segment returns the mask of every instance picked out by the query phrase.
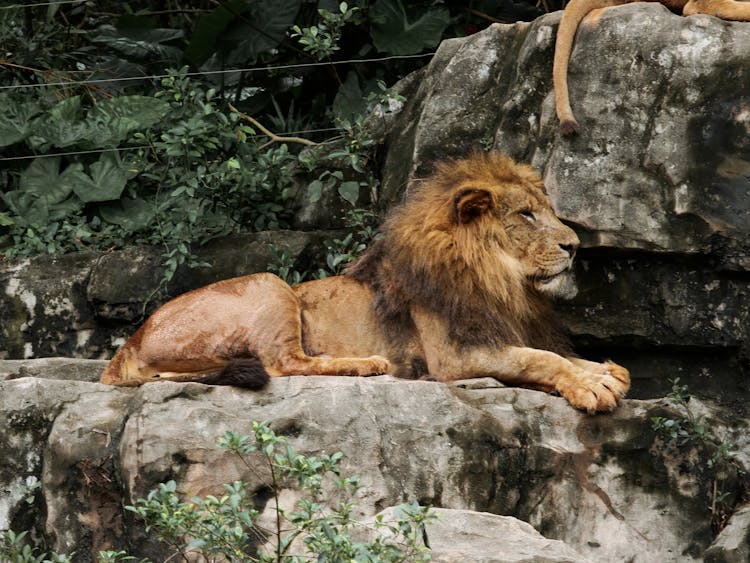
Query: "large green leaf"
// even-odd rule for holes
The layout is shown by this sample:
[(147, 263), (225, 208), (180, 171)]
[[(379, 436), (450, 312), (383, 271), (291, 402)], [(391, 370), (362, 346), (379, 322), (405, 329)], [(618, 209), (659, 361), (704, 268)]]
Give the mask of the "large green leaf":
[(129, 232), (136, 231), (146, 227), (153, 219), (155, 215), (155, 210), (153, 205), (149, 202), (139, 199), (124, 198), (117, 202), (107, 203), (100, 206), (99, 211), (100, 216), (106, 221), (112, 224), (119, 225)]
[(217, 40), (232, 20), (250, 9), (250, 3), (245, 0), (228, 0), (210, 13), (200, 17), (196, 23), (195, 28), (184, 54), (186, 59), (194, 65), (199, 66), (210, 57), (216, 49)]
[(80, 96), (75, 96), (60, 102), (43, 114), (35, 118), (30, 126), (33, 133), (29, 139), (32, 148), (42, 148), (51, 145), (61, 148), (67, 147), (77, 143), (87, 135), (87, 129), (82, 120), (81, 101)]
[(80, 164), (75, 164), (68, 167), (61, 177), (61, 183), (70, 185), (73, 192), (84, 202), (95, 202), (110, 201), (119, 199), (125, 187), (127, 180), (127, 170), (116, 152), (104, 152), (97, 162), (90, 166), (90, 175), (85, 173)]
[(15, 190), (5, 193), (0, 192), (0, 197), (14, 215), (13, 219), (14, 223), (23, 226), (33, 226), (39, 228), (43, 228), (48, 224), (49, 216), (48, 206), (33, 193), (20, 190)]
[(51, 222), (64, 220), (74, 214), (77, 214), (83, 207), (83, 202), (74, 195), (72, 195), (63, 201), (49, 206), (48, 211), (49, 214), (48, 221)]
[(127, 57), (132, 57), (138, 59), (150, 59), (152, 63), (155, 59), (165, 63), (176, 63), (183, 56), (179, 48), (163, 44), (180, 38), (184, 35), (181, 30), (169, 29), (129, 28), (116, 28), (110, 25), (102, 25), (97, 30), (96, 34), (90, 38), (93, 43), (103, 44)]
[(15, 221), (8, 214), (4, 212), (0, 212), (0, 226), (11, 226), (15, 224)]
[(340, 87), (333, 102), (332, 109), (334, 116), (340, 119), (350, 120), (365, 112), (367, 105), (367, 94), (378, 90), (377, 79), (373, 78), (365, 81), (361, 87), (359, 77), (355, 71), (349, 71), (343, 83)]
[(21, 175), (19, 186), (21, 192), (34, 194), (38, 200), (48, 206), (61, 202), (67, 198), (72, 191), (72, 185), (62, 181), (59, 171), (60, 157), (42, 157), (35, 159)]
[(161, 99), (147, 96), (132, 95), (128, 96), (119, 96), (98, 102), (88, 113), (86, 121), (105, 121), (120, 117), (125, 117), (135, 120), (141, 128), (146, 128), (159, 122), (169, 110), (169, 103)]
[(31, 132), (31, 120), (42, 111), (40, 105), (35, 101), (22, 102), (17, 99), (7, 95), (0, 94), (0, 147), (8, 146), (18, 142), (26, 138)]
[(86, 139), (90, 145), (99, 147), (106, 146), (114, 146), (127, 139), (130, 134), (137, 130), (145, 129), (159, 122), (169, 112), (169, 104), (165, 101), (154, 97), (131, 95), (133, 96), (119, 96), (100, 102), (89, 111), (85, 119)]
[(198, 67), (204, 63), (205, 68), (218, 68), (222, 62), (227, 66), (236, 66), (250, 63), (260, 54), (278, 46), (286, 36), (287, 30), (293, 25), (302, 0), (277, 0), (273, 2), (260, 2), (248, 0), (229, 0), (209, 14), (200, 17), (185, 53), (185, 58)]
[(359, 193), (360, 189), (359, 182), (355, 181), (346, 181), (341, 184), (338, 188), (338, 192), (341, 197), (353, 206), (356, 206), (359, 197)]
[(401, 0), (377, 0), (370, 10), (371, 26), (370, 30), (374, 45), (381, 52), (396, 55), (408, 55), (418, 53), (425, 49), (434, 48), (440, 42), (442, 35), (450, 20), (450, 15), (448, 10), (444, 8), (438, 8), (426, 10), (416, 19), (410, 22)]

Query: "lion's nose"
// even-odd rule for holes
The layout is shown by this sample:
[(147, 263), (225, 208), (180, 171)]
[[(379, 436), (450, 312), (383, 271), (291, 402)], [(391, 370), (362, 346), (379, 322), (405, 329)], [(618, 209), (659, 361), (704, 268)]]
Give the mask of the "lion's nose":
[(568, 243), (570, 244), (561, 244), (559, 245), (562, 250), (568, 254), (570, 258), (574, 258), (578, 245), (579, 244)]

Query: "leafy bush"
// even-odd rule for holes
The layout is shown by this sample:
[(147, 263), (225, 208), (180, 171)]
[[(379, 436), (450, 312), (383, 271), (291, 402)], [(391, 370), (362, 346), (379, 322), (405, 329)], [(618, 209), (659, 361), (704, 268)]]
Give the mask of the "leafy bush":
[[(361, 526), (352, 516), (355, 505), (352, 499), (360, 487), (357, 477), (341, 477), (340, 472), (341, 453), (311, 457), (298, 454), (285, 438), (276, 435), (267, 424), (254, 422), (252, 437), (229, 431), (219, 439), (218, 446), (241, 459), (250, 468), (248, 455), (260, 454), (270, 471), (273, 508), (276, 514), (275, 528), (268, 530), (258, 524), (259, 514), (249, 493), (249, 484), (239, 481), (224, 485), (224, 494), (219, 497), (211, 496), (183, 501), (173, 480), (162, 484), (133, 506), (125, 507), (143, 519), (149, 531), (168, 544), (186, 561), (197, 552), (210, 561), (221, 555), (231, 561), (289, 562), (307, 560), (314, 556), (320, 561), (404, 562), (429, 561), (429, 550), (421, 544), (424, 525), (432, 518), (428, 509), (415, 504), (400, 506), (398, 520), (393, 523), (377, 518), (372, 526), (376, 532), (373, 539), (355, 540), (354, 531)], [(279, 497), (282, 488), (295, 482), (303, 494), (291, 511), (281, 507)], [(294, 553), (302, 547), (308, 553)], [(326, 492), (331, 488), (335, 491), (331, 496)]]
[[(404, 58), (434, 49), (442, 39), (476, 31), (507, 9), (487, 0), (473, 3), (472, 8), (432, 1), (364, 0), (349, 3), (330, 0), (284, 0), (260, 3), (250, 0), (174, 0), (155, 10), (151, 1), (101, 2), (0, 7), (0, 40), (5, 54), (0, 63), (0, 238), (0, 257), (9, 260), (46, 253), (114, 249), (139, 243), (163, 246), (162, 291), (181, 266), (203, 266), (192, 249), (212, 238), (233, 233), (288, 228), (292, 222), (300, 171), (306, 177), (308, 201), (319, 199), (324, 192), (335, 194), (355, 208), (377, 205), (379, 181), (374, 158), (377, 146), (362, 116), (379, 103), (387, 112), (395, 100), (385, 87), (425, 63), (426, 58)], [(326, 262), (313, 272), (297, 272), (281, 261), (271, 269), (287, 268), (290, 281), (336, 274), (363, 249), (368, 239), (355, 231), (330, 241)], [(531, 18), (541, 12), (530, 0), (510, 5), (509, 21)]]
[(733, 493), (723, 489), (729, 477), (743, 473), (735, 456), (736, 446), (719, 438), (711, 429), (709, 423), (703, 415), (696, 416), (689, 405), (690, 395), (687, 386), (680, 384), (680, 378), (671, 379), (672, 389), (667, 398), (681, 411), (681, 415), (676, 417), (660, 416), (652, 417), (651, 426), (661, 436), (665, 438), (667, 448), (675, 448), (696, 446), (705, 449), (710, 455), (703, 467), (696, 468), (711, 479), (709, 507), (713, 529), (717, 532), (723, 528), (733, 512), (733, 505), (736, 500)]
[[(430, 560), (430, 551), (422, 542), (425, 525), (435, 517), (429, 509), (414, 503), (397, 507), (395, 521), (387, 521), (380, 515), (367, 527), (352, 518), (356, 505), (353, 499), (359, 489), (358, 477), (342, 477), (340, 469), (341, 451), (332, 455), (306, 456), (298, 454), (285, 438), (277, 435), (266, 423), (252, 422), (252, 436), (227, 431), (218, 441), (218, 447), (240, 458), (247, 467), (251, 468), (248, 456), (260, 455), (270, 472), (272, 500), (271, 510), (275, 513), (275, 525), (269, 529), (259, 525), (259, 514), (249, 483), (238, 481), (223, 485), (224, 493), (220, 496), (193, 497), (186, 501), (173, 480), (163, 483), (127, 509), (144, 521), (147, 531), (174, 551), (168, 560), (192, 561), (197, 554), (209, 561), (221, 560), (242, 562), (289, 563), (309, 560), (314, 557), (319, 561), (404, 563)], [(41, 553), (27, 542), (28, 532), (17, 533), (0, 530), (0, 561), (11, 563), (72, 563), (73, 556)], [(282, 488), (296, 485), (303, 494), (291, 510), (282, 507), (279, 499)], [(104, 551), (99, 553), (99, 563), (137, 561), (148, 563), (146, 559), (139, 560), (123, 551)]]
[[(374, 144), (359, 117), (371, 101), (384, 97), (384, 81), (393, 82), (427, 60), (378, 60), (367, 63), (344, 62), (369, 57), (412, 55), (435, 48), (442, 38), (460, 35), (489, 23), (498, 8), (491, 2), (478, 2), (472, 11), (427, 0), (405, 3), (399, 0), (349, 2), (288, 0), (261, 2), (246, 0), (171, 2), (156, 11), (150, 1), (98, 2), (0, 7), (0, 42), (3, 46), (0, 82), (0, 247), (6, 259), (87, 249), (105, 249), (143, 243), (164, 245), (168, 278), (181, 263), (196, 264), (188, 246), (227, 233), (289, 227), (291, 216), (294, 169), (309, 170), (311, 158), (320, 164), (311, 191), (332, 190), (354, 205), (361, 191), (372, 204), (377, 196), (377, 177), (370, 165)], [(296, 134), (296, 129), (332, 131), (341, 141), (299, 154), (299, 144), (271, 142), (259, 123), (277, 126), (276, 134)], [(343, 179), (341, 165), (363, 174), (361, 180)], [(319, 132), (306, 134), (313, 143), (325, 139)], [(254, 124), (239, 116), (253, 116)], [(508, 19), (525, 19), (519, 13)]]

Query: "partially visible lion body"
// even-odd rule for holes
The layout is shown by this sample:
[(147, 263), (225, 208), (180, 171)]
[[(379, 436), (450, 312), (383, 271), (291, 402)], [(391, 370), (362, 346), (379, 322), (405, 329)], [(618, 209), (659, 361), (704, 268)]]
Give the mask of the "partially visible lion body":
[(158, 309), (118, 352), (101, 377), (102, 384), (133, 385), (161, 379), (242, 385), (245, 371), (274, 375), (364, 375), (390, 372), (402, 377), (427, 378), (446, 381), (487, 375), (507, 383), (562, 393), (575, 407), (592, 412), (612, 410), (629, 389), (628, 371), (610, 362), (601, 364), (573, 358), (567, 341), (552, 318), (547, 296), (569, 296), (575, 291), (569, 266), (579, 242), (574, 232), (556, 219), (536, 172), (501, 155), (480, 154), (442, 165), (404, 204), (394, 210), (382, 227), (382, 237), (342, 276), (307, 282), (291, 287), (272, 274), (257, 274), (218, 282), (180, 296)]
[(750, 21), (750, 2), (736, 0), (571, 0), (566, 4), (557, 33), (553, 69), (553, 78), (556, 108), (561, 134), (566, 135), (574, 135), (580, 133), (581, 128), (573, 114), (569, 98), (567, 75), (570, 57), (576, 33), (580, 24), (589, 13), (597, 9), (612, 7), (642, 1), (655, 1), (675, 12), (688, 16), (699, 14), (710, 15), (730, 21)]

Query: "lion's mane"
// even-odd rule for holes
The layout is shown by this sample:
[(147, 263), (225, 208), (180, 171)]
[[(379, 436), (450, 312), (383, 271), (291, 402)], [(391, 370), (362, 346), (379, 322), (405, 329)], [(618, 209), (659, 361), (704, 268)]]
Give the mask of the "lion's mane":
[(391, 325), (393, 331), (404, 331), (410, 324), (409, 310), (412, 305), (426, 307), (448, 320), (451, 338), (456, 345), (504, 345), (529, 346), (569, 354), (570, 346), (554, 317), (547, 299), (538, 293), (525, 277), (518, 262), (509, 252), (510, 241), (498, 220), (483, 220), (460, 225), (456, 220), (454, 199), (459, 189), (474, 186), (493, 186), (494, 197), (503, 198), (505, 184), (526, 185), (530, 183), (543, 190), (537, 175), (530, 166), (515, 163), (508, 157), (495, 153), (478, 153), (467, 159), (442, 163), (437, 166), (434, 174), (409, 193), (404, 203), (393, 210), (381, 228), (382, 236), (348, 269), (347, 274), (371, 286), (375, 293), (376, 312), (386, 328)]

